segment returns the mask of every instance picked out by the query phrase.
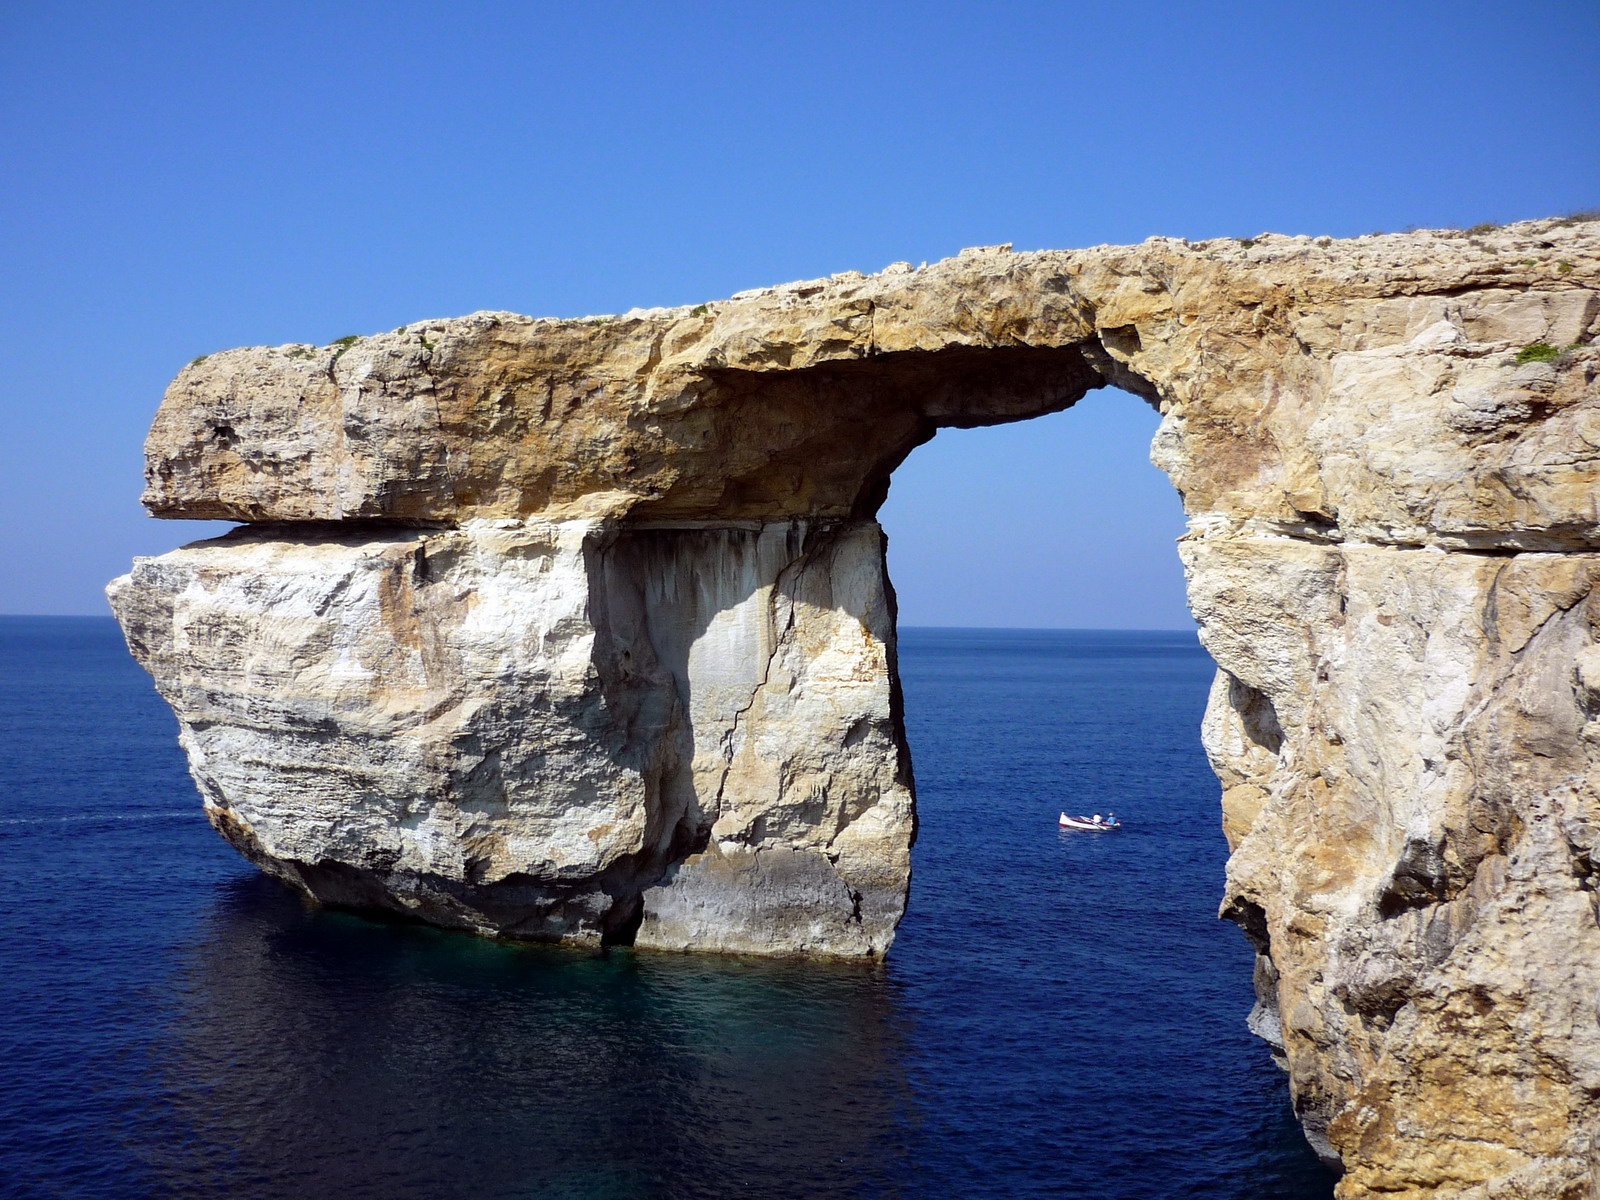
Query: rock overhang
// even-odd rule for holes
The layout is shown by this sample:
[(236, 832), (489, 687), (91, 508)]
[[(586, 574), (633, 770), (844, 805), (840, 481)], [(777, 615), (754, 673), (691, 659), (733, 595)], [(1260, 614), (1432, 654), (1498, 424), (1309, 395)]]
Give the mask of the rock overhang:
[[(1193, 513), (1342, 525), (1363, 540), (1422, 543), (1431, 531), (1465, 545), (1517, 531), (1498, 529), (1508, 493), (1525, 505), (1524, 536), (1545, 532), (1569, 545), (1600, 540), (1592, 511), (1563, 507), (1557, 493), (1592, 486), (1590, 407), (1581, 403), (1585, 365), (1516, 362), (1526, 345), (1581, 343), (1595, 320), (1591, 226), (1533, 222), (1482, 236), (1416, 233), (1344, 241), (1279, 237), (1191, 244), (1168, 239), (1078, 252), (978, 250), (927, 267), (785, 285), (714, 304), (570, 321), (481, 313), (325, 347), (296, 346), (229, 351), (190, 365), (173, 384), (148, 441), (146, 505), (158, 516), (256, 521), (370, 518), (452, 521), (474, 516), (823, 517), (869, 514), (887, 470), (938, 427), (1012, 421), (1069, 406), (1087, 389), (1110, 384), (1138, 393), (1162, 409), (1186, 442), (1204, 447), (1174, 479)], [(1416, 382), (1389, 377), (1423, 369), (1429, 390), (1449, 385), (1453, 403), (1426, 414), (1365, 412), (1363, 393)], [(1377, 418), (1388, 442), (1407, 437), (1408, 463), (1366, 452), (1355, 432)], [(1318, 419), (1288, 410), (1315, 397)], [(1443, 460), (1455, 478), (1427, 472)]]

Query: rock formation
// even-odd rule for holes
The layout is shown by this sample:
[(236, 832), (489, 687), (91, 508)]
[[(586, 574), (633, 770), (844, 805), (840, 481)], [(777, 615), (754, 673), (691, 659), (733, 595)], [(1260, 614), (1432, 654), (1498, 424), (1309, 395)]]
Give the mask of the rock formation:
[(110, 590), (131, 646), (174, 708), (210, 820), (245, 855), (312, 896), (504, 936), (775, 953), (882, 955), (905, 904), (915, 815), (894, 670), (894, 605), (874, 516), (896, 464), (938, 428), (1011, 421), (1061, 409), (1106, 383), (1142, 395), (1164, 414), (1153, 454), (1183, 495), (1191, 526), (1180, 546), (1202, 638), (1220, 667), (1202, 737), (1223, 785), (1223, 819), (1232, 851), (1222, 906), (1258, 947), (1256, 1030), (1276, 1046), (1312, 1142), (1344, 1166), (1340, 1196), (1588, 1198), (1600, 1193), (1600, 479), (1600, 223), (1564, 220), (1342, 240), (1282, 237), (1028, 253), (986, 247), (934, 265), (786, 285), (704, 305), (566, 322), (485, 312), (338, 343), (229, 351), (191, 364), (170, 388), (149, 440), (147, 506), (158, 516), (245, 521), (235, 533), (140, 562)]

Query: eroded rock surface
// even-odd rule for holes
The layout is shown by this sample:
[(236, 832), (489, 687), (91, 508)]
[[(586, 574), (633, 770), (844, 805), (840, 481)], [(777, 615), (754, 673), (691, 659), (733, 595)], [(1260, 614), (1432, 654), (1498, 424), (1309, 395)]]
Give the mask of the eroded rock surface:
[(182, 741), (216, 829), (261, 867), (326, 902), (389, 909), (444, 925), (515, 937), (791, 953), (882, 954), (904, 907), (912, 815), (885, 653), (892, 631), (879, 529), (874, 522), (781, 522), (718, 528), (618, 528), (596, 521), (474, 521), (452, 530), (251, 527), (141, 563), (111, 591), (134, 650), (183, 721)]
[(1425, 232), (1341, 241), (1284, 237), (1024, 253), (982, 249), (933, 265), (787, 285), (704, 305), (566, 322), (484, 313), (334, 345), (229, 350), (191, 365), (170, 388), (149, 439), (147, 504), (156, 515), (244, 520), (246, 529), (140, 563), (110, 590), (131, 645), (173, 707), (213, 824), (261, 866), (316, 897), (509, 936), (758, 952), (881, 955), (904, 908), (915, 819), (895, 679), (893, 606), (875, 514), (895, 465), (939, 427), (1012, 421), (1060, 409), (1106, 383), (1136, 392), (1164, 414), (1153, 455), (1183, 494), (1191, 526), (1181, 548), (1202, 638), (1221, 668), (1204, 727), (1232, 850), (1222, 905), (1258, 946), (1256, 1030), (1276, 1046), (1312, 1142), (1346, 1169), (1340, 1196), (1592, 1198), (1600, 1149), (1600, 505), (1600, 223), (1546, 220), (1477, 233)]

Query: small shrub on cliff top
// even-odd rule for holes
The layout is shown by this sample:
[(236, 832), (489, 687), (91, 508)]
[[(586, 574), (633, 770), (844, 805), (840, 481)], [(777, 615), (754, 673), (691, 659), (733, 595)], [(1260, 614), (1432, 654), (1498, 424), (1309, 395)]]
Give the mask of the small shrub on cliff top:
[(192, 368), (204, 363), (209, 357), (209, 355), (200, 355), (189, 362), (188, 366)]
[(1517, 364), (1554, 362), (1562, 353), (1557, 347), (1541, 341), (1530, 344), (1518, 351), (1516, 358)]

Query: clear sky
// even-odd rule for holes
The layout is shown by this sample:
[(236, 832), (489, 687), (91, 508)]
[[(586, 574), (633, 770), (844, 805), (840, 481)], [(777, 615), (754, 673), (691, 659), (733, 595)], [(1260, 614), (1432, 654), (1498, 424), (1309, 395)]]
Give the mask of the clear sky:
[[(137, 553), (155, 553), (222, 527), (147, 520), (139, 511), (140, 443), (166, 383), (189, 358), (233, 345), (320, 341), (483, 308), (571, 316), (709, 299), (788, 279), (944, 257), (966, 246), (1012, 241), (1020, 249), (1264, 232), (1352, 235), (1380, 229), (1521, 219), (1600, 205), (1600, 4), (1593, 0), (1287, 3), (719, 3), (72, 3), (8, 0), (0, 9), (0, 300), (6, 350), (0, 396), (0, 613), (104, 613), (100, 588)], [(1102, 627), (1185, 627), (1173, 539), (1183, 528), (1176, 499), (1144, 457), (1156, 416), (1132, 397), (1102, 391), (1069, 413), (1020, 426), (943, 433), (902, 467), (884, 514), (906, 623)]]

